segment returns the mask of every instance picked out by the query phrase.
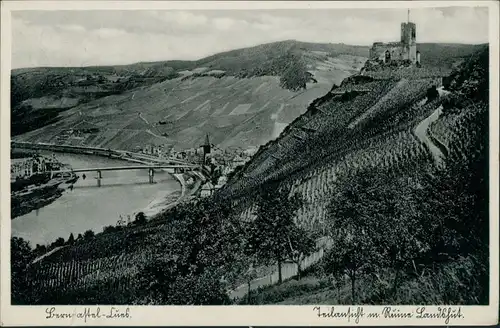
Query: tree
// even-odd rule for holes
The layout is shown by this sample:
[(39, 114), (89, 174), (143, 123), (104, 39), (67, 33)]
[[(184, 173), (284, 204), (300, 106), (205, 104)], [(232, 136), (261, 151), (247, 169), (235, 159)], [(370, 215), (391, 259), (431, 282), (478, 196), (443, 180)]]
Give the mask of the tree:
[(243, 257), (241, 253), (242, 233), (239, 220), (232, 213), (232, 209), (229, 203), (211, 197), (206, 199), (198, 199), (189, 203), (182, 204), (163, 214), (165, 220), (169, 222), (168, 252), (146, 265), (140, 270), (139, 279), (139, 284), (143, 299), (148, 303), (163, 304), (198, 304), (213, 305), (229, 303), (226, 287), (228, 282), (241, 274), (239, 262)]
[(394, 269), (396, 274), (392, 285), (394, 294), (398, 285), (401, 272), (413, 264), (415, 259), (424, 257), (429, 248), (429, 233), (426, 218), (431, 216), (421, 215), (420, 204), (415, 196), (416, 188), (407, 177), (402, 178), (397, 172), (388, 172), (378, 169), (360, 172), (352, 177), (344, 177), (341, 190), (334, 195), (329, 206), (329, 228), (330, 234), (334, 241), (334, 247), (329, 255), (328, 269), (330, 273), (339, 274), (338, 270), (350, 277), (352, 299), (355, 303), (355, 281), (361, 275), (367, 273), (375, 273), (381, 268), (387, 267)]
[(89, 230), (85, 231), (83, 236), (84, 240), (90, 240), (94, 238), (95, 234), (92, 230)]
[(254, 255), (258, 258), (262, 259), (268, 263), (275, 261), (278, 265), (279, 284), (282, 282), (282, 274), (281, 270), (282, 264), (285, 259), (294, 257), (292, 254), (295, 249), (300, 253), (296, 240), (304, 231), (295, 224), (294, 220), (294, 216), (297, 210), (301, 208), (303, 204), (302, 198), (296, 194), (289, 198), (289, 192), (285, 189), (281, 189), (276, 185), (267, 185), (262, 188), (257, 199), (257, 210), (255, 211), (256, 219), (248, 226), (248, 247), (247, 252)]
[(64, 246), (65, 242), (64, 238), (60, 237), (58, 238), (57, 238), (55, 242), (53, 244), (54, 247), (59, 247)]
[(29, 283), (27, 275), (27, 267), (35, 257), (28, 242), (21, 238), (17, 237), (11, 237), (11, 257), (10, 261), (11, 265), (11, 299), (13, 304), (24, 304), (28, 301), (27, 297), (29, 289)]
[(301, 277), (301, 263), (304, 259), (304, 258), (312, 253), (316, 250), (316, 245), (314, 240), (308, 232), (301, 228), (297, 227), (293, 227), (288, 237), (289, 249), (288, 253), (293, 262), (297, 264), (297, 277), (299, 281)]
[(118, 228), (120, 227), (116, 227), (112, 225), (107, 225), (109, 226), (104, 226), (103, 229), (103, 233), (107, 234), (108, 233), (112, 233), (120, 229)]
[(343, 188), (332, 197), (328, 210), (329, 214), (329, 219), (328, 223), (330, 236), (333, 238), (333, 247), (326, 256), (324, 263), (325, 271), (331, 274), (338, 279), (345, 274), (350, 278), (351, 284), (351, 300), (352, 304), (356, 304), (356, 280), (358, 276), (371, 270), (373, 265), (383, 259), (376, 251), (376, 241), (373, 234), (374, 226), (377, 222), (373, 218), (371, 209), (373, 204), (368, 204), (366, 197), (374, 187), (374, 183), (373, 174), (362, 172), (353, 178), (344, 178), (348, 183), (343, 184)]
[(306, 83), (311, 79), (311, 74), (307, 70), (307, 68), (302, 59), (294, 55), (289, 54), (287, 61), (287, 66), (281, 76), (280, 81), (280, 85), (285, 88), (295, 91), (306, 88)]
[(428, 103), (435, 99), (439, 97), (439, 92), (437, 90), (435, 85), (432, 86), (432, 87), (427, 90), (427, 103)]
[(176, 257), (171, 257), (167, 259), (158, 259), (144, 266), (138, 277), (139, 290), (144, 293), (142, 297), (150, 303), (166, 305), (219, 305), (230, 304), (229, 299), (225, 291), (221, 282), (222, 273), (219, 269), (213, 268), (199, 272), (193, 267), (186, 272), (181, 261)]
[(68, 239), (67, 243), (68, 245), (72, 245), (74, 244), (75, 240), (73, 233), (71, 233)]
[(34, 252), (37, 255), (35, 256), (39, 256), (45, 253), (46, 253), (47, 249), (48, 248), (44, 245), (42, 245), (36, 244), (36, 246)]
[(255, 265), (258, 261), (253, 257), (255, 256), (245, 256), (239, 263), (242, 269), (243, 268), (247, 268), (246, 271), (244, 269), (239, 271), (243, 274), (244, 279), (247, 284), (248, 289), (247, 296), (247, 304), (251, 304), (251, 296), (252, 292), (251, 287), (251, 282), (255, 279), (257, 278), (257, 271), (255, 267)]
[(144, 212), (140, 211), (142, 212), (138, 212), (135, 217), (135, 224), (140, 225), (144, 224), (146, 221), (146, 217), (144, 213)]

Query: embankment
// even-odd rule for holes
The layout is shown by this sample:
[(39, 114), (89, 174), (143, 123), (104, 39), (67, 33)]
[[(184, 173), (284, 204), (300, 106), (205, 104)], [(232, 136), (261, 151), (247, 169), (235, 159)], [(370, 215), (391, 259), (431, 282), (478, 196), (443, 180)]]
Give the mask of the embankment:
[(63, 190), (62, 188), (59, 188), (59, 183), (49, 185), (41, 186), (26, 192), (12, 195), (11, 198), (11, 219), (24, 215), (30, 212), (41, 208), (53, 202), (57, 199), (62, 196)]
[[(141, 210), (148, 217), (153, 217), (175, 206), (184, 201), (189, 199), (197, 193), (206, 179), (203, 175), (189, 172), (182, 174), (170, 174), (180, 185), (180, 191), (170, 192), (167, 191), (158, 193), (156, 197), (149, 203), (147, 207)], [(192, 184), (188, 185), (186, 180), (190, 178), (194, 180)]]

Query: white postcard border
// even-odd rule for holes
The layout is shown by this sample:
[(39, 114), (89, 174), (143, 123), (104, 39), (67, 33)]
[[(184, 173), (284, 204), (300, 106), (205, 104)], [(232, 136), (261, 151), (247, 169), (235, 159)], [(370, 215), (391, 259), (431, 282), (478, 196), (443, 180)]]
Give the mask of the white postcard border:
[[(2, 325), (25, 326), (49, 325), (53, 326), (74, 325), (109, 325), (130, 326), (161, 325), (178, 326), (201, 325), (206, 326), (223, 325), (246, 326), (278, 325), (289, 326), (378, 325), (489, 325), (498, 323), (499, 301), (499, 244), (498, 233), (499, 229), (498, 182), (499, 157), (498, 138), (498, 103), (499, 77), (498, 73), (499, 47), (499, 4), (495, 1), (379, 1), (293, 2), (277, 1), (271, 2), (257, 1), (253, 2), (221, 1), (214, 2), (204, 1), (174, 1), (170, 2), (150, 1), (146, 2), (128, 1), (2, 1), (1, 25), (1, 74), (0, 149), (1, 159), (0, 163), (1, 227), (1, 306), (0, 319)], [(439, 6), (489, 6), (490, 75), (490, 304), (486, 306), (454, 306), (464, 317), (460, 319), (451, 319), (447, 324), (444, 319), (419, 319), (414, 317), (406, 319), (366, 318), (369, 313), (382, 313), (384, 306), (335, 306), (334, 312), (348, 311), (349, 307), (352, 314), (362, 308), (366, 316), (357, 323), (355, 319), (321, 318), (317, 316), (317, 310), (314, 305), (294, 306), (129, 306), (119, 306), (115, 309), (129, 314), (129, 319), (105, 318), (111, 312), (111, 306), (54, 306), (54, 312), (74, 314), (73, 318), (63, 319), (47, 319), (53, 306), (10, 306), (10, 187), (9, 183), (10, 149), (10, 107), (11, 19), (10, 10), (58, 10), (119, 9), (123, 10), (154, 9), (225, 9), (229, 10), (240, 9), (252, 10), (256, 9), (371, 8), (401, 8), (434, 7)], [(392, 306), (401, 313), (417, 311), (418, 306)], [(85, 315), (85, 311), (90, 314), (99, 311), (101, 319), (93, 319)], [(429, 312), (438, 312), (438, 306), (425, 306)], [(321, 312), (329, 312), (329, 307), (321, 306)]]

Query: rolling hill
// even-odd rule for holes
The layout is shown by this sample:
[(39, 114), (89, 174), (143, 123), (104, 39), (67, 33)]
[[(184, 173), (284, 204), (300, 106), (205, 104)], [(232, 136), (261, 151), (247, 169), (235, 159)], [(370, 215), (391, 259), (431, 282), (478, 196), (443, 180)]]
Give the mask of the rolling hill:
[[(316, 44), (289, 40), (225, 52), (194, 61), (170, 61), (103, 67), (18, 69), (12, 72), (12, 134), (16, 140), (105, 147), (129, 150), (134, 150), (147, 144), (166, 144), (178, 149), (196, 147), (201, 143), (206, 133), (210, 134), (212, 142), (220, 147), (240, 147), (259, 146), (278, 136), (284, 127), (304, 112), (311, 101), (322, 96), (346, 77), (358, 71), (363, 65), (368, 53), (368, 47), (339, 44)], [(470, 53), (475, 47), (464, 45), (422, 44), (422, 60), (427, 59), (430, 64), (451, 67), (451, 63)], [(82, 124), (96, 128), (92, 133), (68, 133)]]
[[(366, 48), (360, 47), (323, 44), (309, 44), (292, 41), (285, 41), (218, 54), (193, 62), (175, 61), (156, 63), (142, 63), (118, 67), (70, 69), (26, 69), (13, 73), (13, 94), (23, 94), (18, 99), (19, 106), (13, 109), (13, 127), (23, 124), (23, 115), (14, 115), (23, 108), (30, 108), (23, 113), (41, 112), (48, 116), (48, 120), (38, 120), (34, 130), (15, 137), (21, 140), (76, 144), (133, 150), (148, 143), (168, 144), (178, 148), (196, 147), (208, 132), (211, 136), (212, 141), (222, 147), (231, 146), (255, 146), (266, 142), (277, 135), (283, 127), (303, 112), (309, 102), (327, 92), (331, 86), (359, 69), (364, 64)], [(99, 132), (73, 138), (59, 137), (83, 121), (96, 127)], [(45, 94), (38, 84), (47, 77), (63, 79)], [(66, 83), (64, 79), (72, 79), (78, 82)], [(46, 127), (39, 128), (41, 124), (49, 123)], [(86, 77), (78, 80), (83, 73)]]

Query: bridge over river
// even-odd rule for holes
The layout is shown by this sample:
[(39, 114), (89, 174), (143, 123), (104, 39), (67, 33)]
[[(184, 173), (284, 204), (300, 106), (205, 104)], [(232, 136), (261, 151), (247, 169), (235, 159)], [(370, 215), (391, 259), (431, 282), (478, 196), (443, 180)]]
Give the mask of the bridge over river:
[(189, 171), (197, 170), (201, 171), (204, 175), (209, 176), (209, 172), (202, 165), (191, 163), (175, 158), (161, 158), (145, 154), (121, 150), (108, 149), (104, 148), (80, 146), (63, 145), (59, 145), (47, 143), (35, 143), (16, 141), (11, 141), (11, 148), (15, 148), (39, 150), (44, 150), (67, 153), (72, 153), (93, 155), (109, 157), (124, 160), (141, 164), (142, 165), (130, 166), (100, 167), (66, 169), (51, 171), (51, 177), (81, 172), (96, 172), (97, 185), (101, 187), (102, 171), (112, 171), (135, 170), (147, 169), (149, 173), (149, 182), (154, 184), (154, 174), (155, 170), (166, 169), (172, 169), (174, 174)]
[(66, 174), (88, 172), (96, 172), (97, 174), (96, 181), (97, 179), (97, 186), (100, 187), (102, 178), (103, 178), (102, 173), (104, 171), (113, 171), (136, 170), (147, 169), (149, 173), (149, 183), (154, 183), (154, 174), (155, 170), (166, 169), (173, 170), (173, 174), (201, 168), (199, 165), (186, 164), (186, 165), (170, 165), (147, 165), (125, 166), (105, 167), (81, 168), (69, 169), (57, 170), (51, 171), (51, 178), (60, 175), (64, 176)]

